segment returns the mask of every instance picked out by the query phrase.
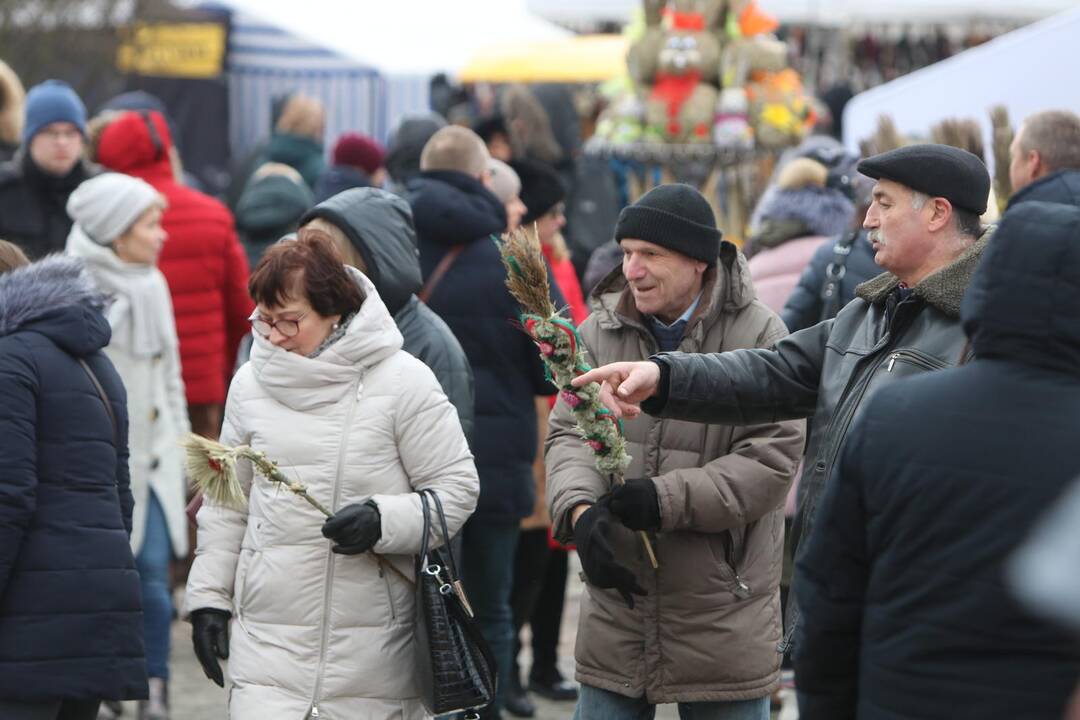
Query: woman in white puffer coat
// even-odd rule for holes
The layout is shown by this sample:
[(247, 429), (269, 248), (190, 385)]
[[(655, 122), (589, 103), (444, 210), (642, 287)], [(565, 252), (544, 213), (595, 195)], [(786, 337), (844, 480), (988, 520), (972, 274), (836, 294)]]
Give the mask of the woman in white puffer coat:
[(414, 592), (409, 583), (366, 551), (371, 550), (412, 578), (412, 555), (419, 551), (423, 524), (417, 489), (432, 488), (442, 500), (451, 534), (456, 533), (474, 509), (479, 490), (477, 473), (455, 411), (427, 366), (401, 350), (402, 337), (371, 282), (357, 270), (344, 267), (331, 246), (315, 237), (275, 244), (262, 258), (248, 285), (256, 305), (251, 360), (239, 370), (230, 387), (221, 442), (260, 449), (336, 515), (328, 521), (311, 505), (257, 476), (245, 460), (238, 467), (248, 504), (241, 512), (207, 502), (198, 512), (198, 547), (186, 590), (196, 652), (208, 676), (221, 685), (225, 679), (216, 658), (228, 658), (229, 707), (232, 720), (302, 720), (308, 718), (414, 719), (426, 717), (414, 676)]

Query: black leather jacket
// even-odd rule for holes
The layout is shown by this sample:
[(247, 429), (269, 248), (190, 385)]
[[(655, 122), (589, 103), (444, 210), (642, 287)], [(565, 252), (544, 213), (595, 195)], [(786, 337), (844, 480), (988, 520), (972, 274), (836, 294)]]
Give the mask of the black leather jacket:
[(856, 298), (835, 317), (781, 339), (771, 350), (750, 349), (714, 354), (665, 353), (653, 357), (661, 366), (661, 386), (658, 395), (641, 405), (650, 415), (702, 422), (741, 425), (810, 417), (814, 418), (798, 492), (797, 513), (793, 530), (795, 541), (810, 531), (823, 488), (854, 419), (865, 402), (878, 388), (915, 374), (950, 367), (960, 363), (968, 345), (959, 321), (960, 301), (990, 236), (986, 233), (952, 264), (933, 274), (910, 291), (901, 290), (898, 279), (888, 272), (859, 286)]

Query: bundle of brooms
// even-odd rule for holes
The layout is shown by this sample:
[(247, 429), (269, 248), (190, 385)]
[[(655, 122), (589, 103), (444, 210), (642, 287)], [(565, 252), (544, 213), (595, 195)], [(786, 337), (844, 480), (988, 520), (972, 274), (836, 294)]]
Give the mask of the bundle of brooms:
[[(519, 229), (503, 235), (501, 241), (496, 239), (507, 274), (506, 285), (523, 310), (519, 319), (524, 330), (536, 344), (547, 369), (549, 378), (559, 391), (559, 398), (570, 407), (577, 422), (576, 430), (594, 453), (597, 469), (613, 483), (624, 483), (624, 472), (630, 463), (620, 422), (599, 400), (600, 388), (596, 382), (577, 389), (570, 384), (573, 378), (591, 369), (585, 360), (581, 340), (573, 323), (560, 316), (550, 297), (550, 287), (546, 265), (535, 230)], [(653, 569), (659, 566), (650, 541), (645, 532), (638, 531)]]

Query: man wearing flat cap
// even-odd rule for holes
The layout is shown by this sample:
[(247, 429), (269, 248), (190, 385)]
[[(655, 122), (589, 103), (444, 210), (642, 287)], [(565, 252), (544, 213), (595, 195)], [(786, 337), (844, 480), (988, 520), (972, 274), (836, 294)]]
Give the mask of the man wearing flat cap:
[[(779, 596), (784, 502), (804, 445), (804, 424), (801, 420), (695, 424), (642, 416), (625, 423), (624, 432), (631, 460), (623, 486), (597, 471), (593, 452), (576, 434), (572, 395), (563, 392), (552, 413), (546, 445), (547, 493), (556, 539), (576, 542), (587, 582), (582, 598), (576, 650), (576, 678), (582, 684), (575, 718), (616, 720), (651, 717), (655, 703), (678, 703), (680, 716), (718, 720), (769, 720), (769, 695), (779, 686), (780, 657), (774, 650), (782, 636)], [(622, 267), (612, 271), (590, 295), (592, 314), (581, 325), (580, 334), (590, 363), (643, 359), (656, 352), (678, 350), (692, 357), (739, 348), (768, 348), (787, 333), (779, 317), (757, 299), (745, 257), (717, 229), (712, 207), (698, 191), (683, 183), (656, 186), (619, 215), (614, 234), (623, 251)], [(660, 569), (652, 568), (636, 531), (649, 532)]]
[[(855, 299), (835, 317), (779, 340), (772, 349), (750, 349), (711, 354), (662, 353), (637, 363), (613, 363), (582, 375), (574, 385), (600, 380), (602, 400), (620, 417), (635, 417), (642, 412), (657, 417), (734, 425), (813, 417), (812, 429), (798, 491), (794, 536), (796, 542), (812, 529), (817, 505), (854, 418), (877, 389), (912, 375), (960, 364), (967, 347), (959, 318), (960, 301), (989, 238), (977, 221), (986, 208), (991, 178), (982, 162), (969, 152), (942, 145), (923, 144), (900, 148), (865, 159), (858, 166), (859, 171), (877, 181), (865, 222), (877, 261), (887, 272), (858, 286)], [(799, 622), (798, 607), (792, 607), (782, 651), (789, 648)]]

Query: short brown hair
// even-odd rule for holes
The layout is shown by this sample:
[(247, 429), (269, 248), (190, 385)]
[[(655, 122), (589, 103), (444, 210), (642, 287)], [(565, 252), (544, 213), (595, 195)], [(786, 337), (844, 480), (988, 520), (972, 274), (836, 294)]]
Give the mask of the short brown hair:
[(1035, 151), (1039, 153), (1042, 163), (1052, 171), (1067, 170), (1080, 170), (1080, 116), (1070, 111), (1051, 110), (1038, 113), (1029, 117), (1023, 122), (1019, 146), (1025, 152)]
[(486, 171), (489, 155), (485, 144), (477, 134), (469, 129), (451, 125), (440, 129), (428, 140), (421, 153), (420, 164), (421, 171), (431, 171), (446, 170), (459, 172), (478, 178)]
[(353, 281), (331, 241), (322, 233), (306, 235), (295, 240), (281, 240), (266, 251), (249, 279), (249, 293), (254, 301), (267, 307), (281, 306), (290, 298), (304, 297), (319, 315), (326, 317), (345, 314), (358, 310), (365, 298), (362, 289)]
[(0, 240), (0, 275), (16, 268), (31, 264), (27, 257), (19, 247), (12, 243), (4, 240)]

